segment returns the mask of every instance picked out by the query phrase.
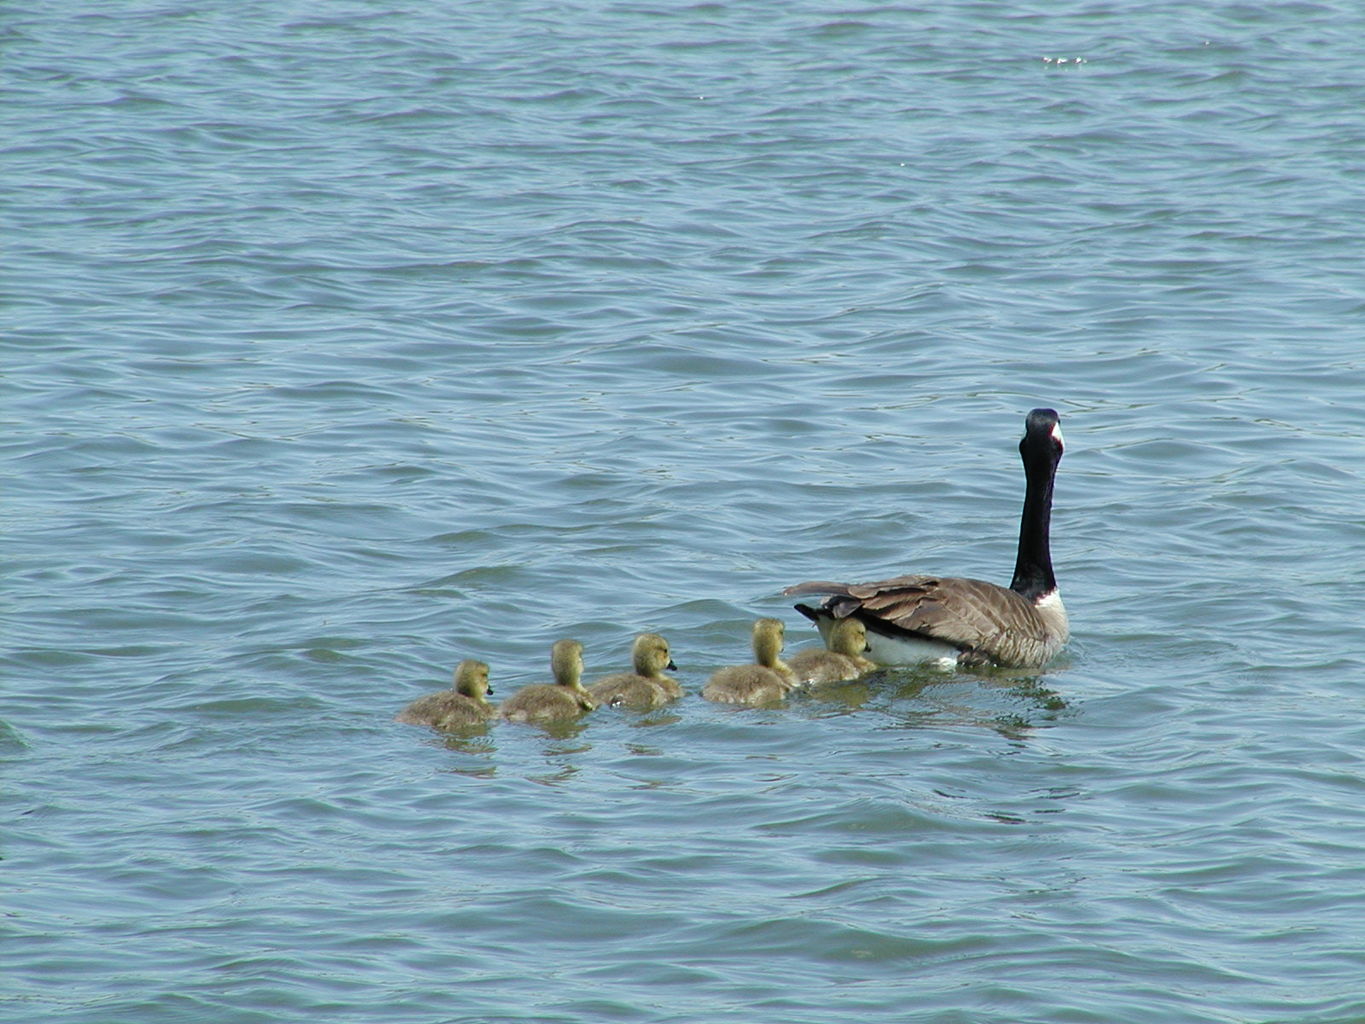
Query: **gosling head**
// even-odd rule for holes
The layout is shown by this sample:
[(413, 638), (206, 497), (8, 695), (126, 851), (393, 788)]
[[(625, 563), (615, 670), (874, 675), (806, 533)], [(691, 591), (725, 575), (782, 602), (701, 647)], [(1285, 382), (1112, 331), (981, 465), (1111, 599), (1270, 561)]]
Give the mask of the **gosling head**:
[(852, 618), (837, 620), (829, 632), (828, 646), (830, 651), (852, 657), (861, 657), (868, 649), (866, 626), (862, 621)]
[(660, 675), (667, 670), (676, 670), (668, 643), (665, 638), (657, 634), (640, 634), (634, 641), (632, 652), (632, 659), (635, 672), (642, 676), (648, 677)]
[(754, 623), (752, 641), (756, 662), (767, 667), (776, 667), (780, 662), (780, 655), (784, 642), (784, 625), (780, 620), (773, 618), (761, 618)]
[(493, 691), (489, 681), (489, 666), (481, 661), (469, 659), (460, 662), (455, 671), (453, 688), (456, 692), (484, 703), (487, 695)]
[(570, 639), (561, 639), (553, 645), (551, 655), (551, 667), (555, 682), (570, 689), (583, 692), (581, 678), (584, 668), (582, 653), (584, 648), (578, 641)]

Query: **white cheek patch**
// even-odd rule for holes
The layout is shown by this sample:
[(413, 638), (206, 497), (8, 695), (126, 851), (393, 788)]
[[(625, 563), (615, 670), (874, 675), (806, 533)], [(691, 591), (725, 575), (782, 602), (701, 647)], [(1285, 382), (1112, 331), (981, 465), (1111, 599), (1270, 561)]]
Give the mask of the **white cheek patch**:
[(1059, 424), (1054, 424), (1051, 430), (1052, 437), (1055, 438), (1058, 443), (1065, 446), (1063, 435)]

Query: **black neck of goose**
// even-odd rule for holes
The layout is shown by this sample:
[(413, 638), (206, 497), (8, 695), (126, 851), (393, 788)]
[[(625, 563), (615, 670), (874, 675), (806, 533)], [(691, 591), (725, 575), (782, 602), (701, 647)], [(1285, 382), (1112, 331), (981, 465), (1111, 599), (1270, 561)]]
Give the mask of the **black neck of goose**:
[(1050, 459), (1026, 460), (1027, 486), (1021, 521), (1017, 560), (1010, 589), (1033, 602), (1057, 588), (1051, 561), (1049, 532), (1056, 462)]

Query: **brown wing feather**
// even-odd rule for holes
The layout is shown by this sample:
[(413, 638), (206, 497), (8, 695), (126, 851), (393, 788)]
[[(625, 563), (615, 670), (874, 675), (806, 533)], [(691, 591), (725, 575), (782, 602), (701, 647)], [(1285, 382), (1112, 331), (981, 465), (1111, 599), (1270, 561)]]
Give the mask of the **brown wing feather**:
[(1037, 617), (1028, 601), (1015, 592), (985, 581), (920, 575), (909, 575), (870, 583), (846, 584), (812, 581), (785, 589), (786, 595), (828, 594), (821, 606), (837, 619), (858, 613), (861, 619), (883, 622), (904, 631), (948, 643), (967, 652), (992, 652), (1009, 633), (1018, 631), (1021, 624)]

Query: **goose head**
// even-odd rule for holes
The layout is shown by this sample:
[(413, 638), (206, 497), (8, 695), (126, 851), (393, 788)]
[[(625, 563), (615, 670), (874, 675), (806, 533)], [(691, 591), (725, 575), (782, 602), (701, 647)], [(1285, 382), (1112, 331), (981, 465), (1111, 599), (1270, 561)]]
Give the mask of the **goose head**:
[(1026, 432), (1018, 446), (1027, 473), (1037, 472), (1053, 475), (1064, 451), (1064, 441), (1057, 412), (1047, 408), (1039, 408), (1030, 411), (1026, 418)]

